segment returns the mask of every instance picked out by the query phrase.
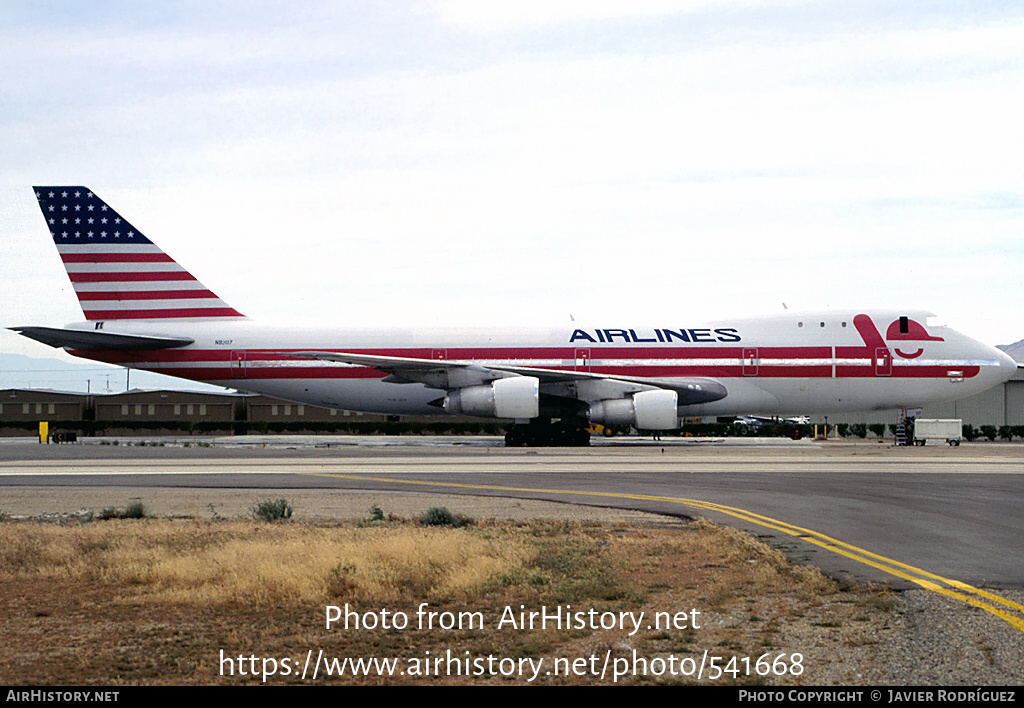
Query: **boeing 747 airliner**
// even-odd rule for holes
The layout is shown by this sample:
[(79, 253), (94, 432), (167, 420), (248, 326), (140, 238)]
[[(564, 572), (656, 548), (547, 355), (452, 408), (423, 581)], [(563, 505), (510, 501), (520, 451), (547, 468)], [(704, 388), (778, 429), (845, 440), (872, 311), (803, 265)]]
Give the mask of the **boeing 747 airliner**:
[(652, 430), (678, 429), (681, 416), (756, 414), (771, 416), (907, 408), (972, 395), (1010, 379), (1018, 366), (1007, 354), (932, 321), (931, 313), (914, 310), (829, 311), (699, 323), (667, 319), (645, 324), (615, 321), (548, 329), (301, 329), (259, 325), (228, 305), (86, 187), (35, 187), (36, 196), (86, 318), (62, 328), (42, 326), (13, 327), (21, 334), (81, 357), (330, 408), (398, 415), (458, 414), (516, 421), (506, 437), (507, 445), (588, 444), (588, 423)]

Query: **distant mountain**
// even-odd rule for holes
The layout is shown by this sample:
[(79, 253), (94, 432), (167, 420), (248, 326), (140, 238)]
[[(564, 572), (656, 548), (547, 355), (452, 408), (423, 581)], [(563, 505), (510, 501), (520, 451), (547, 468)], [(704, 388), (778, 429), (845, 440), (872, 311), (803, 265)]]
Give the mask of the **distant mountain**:
[[(127, 372), (124, 368), (86, 360), (76, 361), (66, 361), (56, 358), (36, 358), (18, 354), (0, 353), (0, 389), (25, 388), (43, 388), (71, 392), (113, 393), (125, 391), (129, 382)], [(146, 388), (222, 392), (222, 388), (147, 372), (133, 370), (130, 375), (130, 388)]]
[(1019, 363), (1024, 363), (1024, 339), (1008, 345), (998, 345), (997, 348), (1003, 351), (1012, 357), (1016, 361)]

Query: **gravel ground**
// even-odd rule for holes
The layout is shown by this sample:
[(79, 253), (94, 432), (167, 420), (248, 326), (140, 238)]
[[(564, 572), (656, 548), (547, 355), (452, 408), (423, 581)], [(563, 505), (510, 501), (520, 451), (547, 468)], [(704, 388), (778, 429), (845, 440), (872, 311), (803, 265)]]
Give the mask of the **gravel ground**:
[(604, 522), (644, 522), (654, 518), (668, 522), (667, 517), (619, 509), (607, 509), (562, 503), (493, 497), (348, 490), (326, 490), (264, 489), (258, 490), (119, 488), (114, 489), (65, 487), (60, 489), (5, 489), (0, 510), (11, 516), (70, 515), (85, 510), (99, 511), (110, 506), (125, 507), (131, 502), (142, 501), (148, 515), (160, 517), (233, 518), (249, 516), (252, 505), (267, 499), (286, 498), (293, 507), (295, 520), (319, 521), (369, 519), (371, 506), (377, 505), (386, 513), (403, 518), (416, 518), (430, 507), (445, 506), (451, 511), (475, 518), (492, 518), (502, 520), (525, 520), (537, 518), (589, 520)]
[[(835, 685), (873, 684), (896, 685), (1024, 685), (1024, 633), (987, 612), (923, 589), (896, 593), (896, 604), (885, 621), (872, 624), (867, 637), (861, 629), (855, 637), (839, 630), (831, 664), (815, 672), (815, 683)], [(208, 490), (133, 488), (66, 488), (58, 489), (7, 489), (0, 510), (14, 518), (26, 516), (59, 518), (86, 510), (97, 512), (108, 506), (124, 507), (134, 501), (142, 501), (149, 515), (164, 517), (228, 518), (249, 516), (249, 509), (261, 500), (285, 497), (294, 506), (296, 520), (367, 520), (374, 505), (398, 517), (415, 518), (432, 506), (446, 506), (450, 511), (476, 518), (523, 520), (536, 518), (590, 520), (607, 523), (666, 524), (679, 523), (673, 518), (631, 511), (538, 501), (452, 495), (340, 490)], [(998, 590), (999, 596), (1024, 605), (1024, 590)]]
[[(878, 683), (910, 685), (1024, 685), (1024, 632), (982, 610), (922, 589), (899, 593), (899, 602), (894, 614), (894, 630), (881, 647), (875, 668)], [(1024, 590), (998, 590), (999, 596), (1024, 605)]]

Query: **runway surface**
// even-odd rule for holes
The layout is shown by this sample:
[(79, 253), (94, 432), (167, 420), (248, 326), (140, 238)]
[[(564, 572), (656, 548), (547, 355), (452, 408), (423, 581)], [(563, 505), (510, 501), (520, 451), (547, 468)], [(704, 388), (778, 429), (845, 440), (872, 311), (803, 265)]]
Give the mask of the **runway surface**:
[(131, 487), (194, 489), (366, 489), (548, 500), (646, 511), (675, 516), (701, 516), (747, 530), (783, 549), (796, 561), (814, 564), (835, 577), (936, 590), (997, 614), (1024, 632), (1024, 609), (985, 595), (983, 588), (1024, 588), (1021, 540), (1024, 536), (1024, 450), (1020, 444), (963, 445), (959, 447), (895, 448), (879, 444), (790, 443), (758, 444), (672, 440), (660, 442), (619, 441), (590, 448), (504, 449), (493, 439), (335, 438), (221, 439), (209, 447), (97, 445), (45, 446), (28, 443), (0, 442), (0, 488), (108, 488)]

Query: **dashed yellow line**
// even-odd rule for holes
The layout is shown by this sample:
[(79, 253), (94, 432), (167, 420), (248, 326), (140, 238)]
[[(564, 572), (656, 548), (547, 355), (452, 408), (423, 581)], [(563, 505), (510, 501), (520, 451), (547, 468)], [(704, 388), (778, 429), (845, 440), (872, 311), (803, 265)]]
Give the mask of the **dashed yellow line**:
[(309, 475), (351, 480), (474, 490), (553, 494), (626, 499), (672, 503), (725, 514), (750, 523), (784, 533), (907, 581), (926, 589), (983, 610), (1006, 622), (1019, 631), (1024, 632), (1024, 619), (1008, 612), (1007, 609), (1024, 615), (1023, 605), (954, 579), (950, 579), (855, 546), (822, 533), (739, 508), (694, 499), (663, 496), (575, 490), (517, 487), (401, 479), (327, 473), (304, 473)]

